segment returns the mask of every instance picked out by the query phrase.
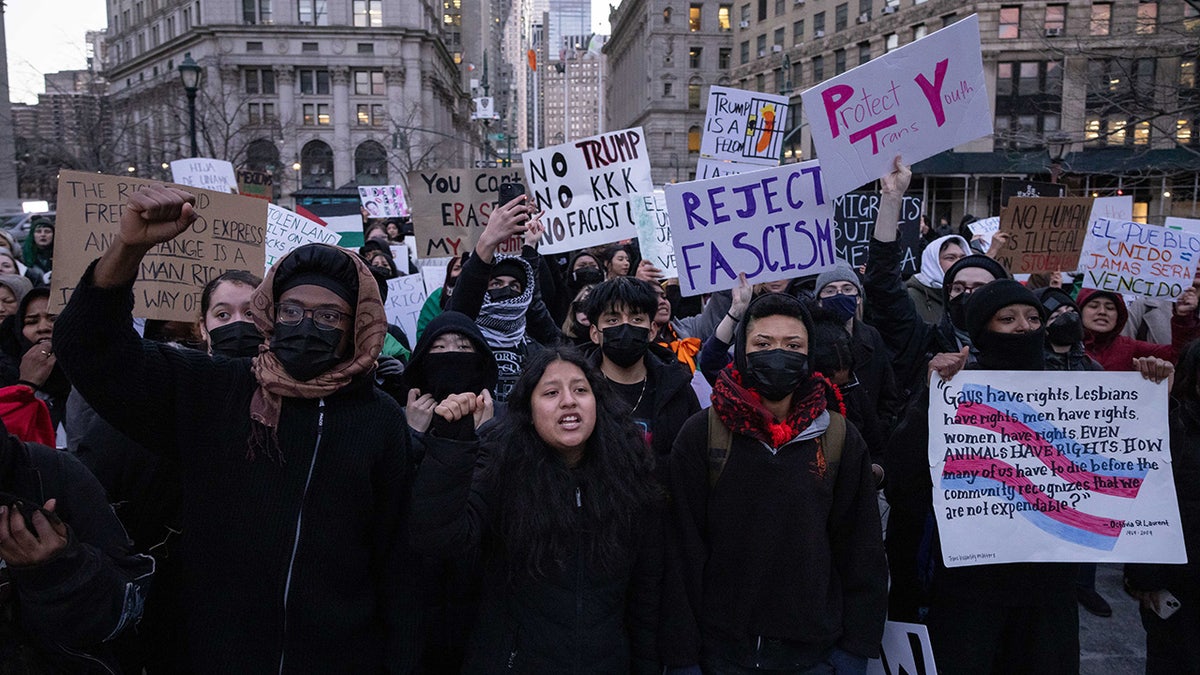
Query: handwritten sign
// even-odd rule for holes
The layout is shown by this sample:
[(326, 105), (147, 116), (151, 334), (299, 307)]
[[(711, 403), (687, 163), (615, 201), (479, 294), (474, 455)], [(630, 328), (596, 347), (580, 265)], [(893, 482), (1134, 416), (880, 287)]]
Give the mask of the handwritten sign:
[(1178, 298), (1186, 288), (1191, 288), (1200, 252), (1200, 234), (1161, 226), (1096, 218), (1091, 221), (1084, 242), (1079, 267), (1084, 276), (1083, 287), (1155, 298)]
[(1023, 372), (964, 370), (947, 383), (935, 374), (930, 380), (929, 451), (934, 503), (945, 565), (949, 567), (1016, 562), (1141, 562), (1180, 563), (1186, 561), (1167, 436), (1167, 384), (1153, 384), (1136, 373), (1086, 372)]
[(894, 157), (901, 154), (908, 165), (966, 142), (992, 133), (992, 113), (982, 65), (978, 17), (973, 15), (809, 89), (802, 93), (802, 103), (808, 114), (813, 141), (823, 168), (825, 187), (830, 197), (838, 196), (891, 172)]
[(662, 270), (665, 279), (678, 277), (675, 267), (675, 255), (671, 235), (670, 221), (666, 205), (665, 193), (661, 190), (655, 190), (652, 194), (642, 195), (634, 201), (634, 215), (637, 225), (639, 249), (643, 258)]
[(189, 158), (170, 162), (173, 180), (180, 185), (236, 194), (238, 190), (238, 183), (232, 164), (228, 161), (206, 158)]
[(255, 197), (269, 201), (273, 198), (273, 177), (270, 173), (248, 170), (237, 170), (237, 192), (243, 195)]
[(700, 180), (729, 175), (736, 175), (766, 168), (762, 165), (711, 159), (701, 157), (697, 163), (696, 179)]
[(1133, 221), (1133, 195), (1123, 195), (1125, 196), (1103, 197), (1095, 198), (1092, 211), (1092, 218), (1105, 218), (1122, 221)]
[[(264, 269), (265, 230), (268, 204), (263, 200), (185, 186), (176, 186), (195, 194), (197, 217), (188, 230), (171, 240), (155, 246), (142, 260), (134, 290), (134, 316), (153, 319), (195, 321), (199, 318), (201, 291), (208, 281), (231, 269), (258, 271)], [(58, 196), (58, 223), (55, 242), (55, 266), (50, 300), (55, 312), (65, 306), (87, 266), (114, 242), (128, 196), (151, 186), (164, 184), (155, 181), (62, 170), (59, 175)]]
[[(878, 212), (879, 193), (853, 192), (834, 199), (835, 235), (835, 249), (837, 258), (855, 267), (866, 264), (870, 244)], [(901, 271), (903, 275), (912, 275), (918, 271), (919, 259), (920, 222), (922, 205), (920, 197), (905, 195), (901, 206), (899, 228), (899, 239), (903, 252)]]
[(751, 283), (788, 279), (819, 273), (835, 266), (833, 205), (822, 190), (822, 168), (815, 160), (739, 175), (665, 186), (667, 205), (682, 294), (687, 295), (734, 288), (739, 273), (744, 272)]
[[(453, 257), (472, 250), (486, 224), (497, 199), (499, 185), (504, 182), (523, 183), (520, 167), (502, 169), (458, 169), (410, 172), (407, 177), (410, 188), (411, 212), (416, 243), (415, 254), (420, 259)], [(522, 237), (513, 237), (498, 248), (499, 253), (519, 254), (523, 243)]]
[(410, 344), (415, 345), (417, 334), (416, 327), (421, 309), (427, 297), (422, 274), (412, 274), (395, 278), (388, 281), (388, 296), (385, 302), (385, 313), (389, 323), (399, 326), (409, 339)]
[(868, 660), (867, 675), (937, 675), (937, 670), (927, 627), (921, 624), (886, 621), (881, 645), (881, 658)]
[(379, 218), (406, 217), (410, 215), (403, 187), (399, 185), (379, 185), (375, 186), (358, 186), (360, 200), (369, 218)]
[(990, 249), (993, 237), (995, 233), (1000, 231), (1000, 216), (987, 217), (968, 224), (969, 231), (974, 235), (973, 239), (977, 238), (982, 241), (985, 250)]
[(1093, 204), (1093, 198), (1059, 198), (1013, 197), (1006, 208), (1001, 210), (1000, 231), (1011, 235), (996, 259), (1012, 273), (1018, 274), (1072, 270), (1077, 268)]
[(705, 123), (700, 150), (701, 157), (762, 166), (778, 165), (787, 126), (788, 97), (717, 86), (711, 86), (708, 99)]
[(636, 193), (648, 193), (653, 191), (645, 135), (639, 126), (524, 153), (523, 160), (527, 181), (536, 207), (545, 212), (543, 220), (546, 230), (540, 245), (542, 254), (559, 253), (636, 237), (636, 227), (632, 206)]
[(265, 268), (269, 269), (277, 260), (296, 248), (309, 243), (320, 243), (337, 245), (340, 239), (340, 234), (284, 208), (268, 203), (267, 218), (265, 256)]

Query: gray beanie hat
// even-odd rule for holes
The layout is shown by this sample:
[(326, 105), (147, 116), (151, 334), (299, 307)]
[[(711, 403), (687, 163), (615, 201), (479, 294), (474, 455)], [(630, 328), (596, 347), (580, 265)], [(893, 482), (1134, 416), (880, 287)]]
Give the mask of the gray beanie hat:
[(33, 286), (31, 281), (24, 276), (9, 274), (0, 274), (0, 285), (8, 288), (13, 294), (17, 303), (20, 303), (24, 296), (32, 290)]
[(815, 292), (819, 295), (821, 290), (830, 283), (839, 282), (848, 282), (854, 285), (858, 290), (860, 296), (864, 295), (862, 283), (855, 270), (844, 261), (838, 261), (835, 267), (820, 274), (817, 278), (815, 288)]

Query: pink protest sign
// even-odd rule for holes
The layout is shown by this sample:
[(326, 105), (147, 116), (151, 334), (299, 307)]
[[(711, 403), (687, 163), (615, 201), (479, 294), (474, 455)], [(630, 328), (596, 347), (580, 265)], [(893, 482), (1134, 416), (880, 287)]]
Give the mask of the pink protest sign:
[(828, 196), (837, 197), (889, 173), (896, 154), (910, 164), (993, 132), (992, 115), (984, 79), (977, 15), (965, 19), (802, 92), (803, 107), (806, 111)]

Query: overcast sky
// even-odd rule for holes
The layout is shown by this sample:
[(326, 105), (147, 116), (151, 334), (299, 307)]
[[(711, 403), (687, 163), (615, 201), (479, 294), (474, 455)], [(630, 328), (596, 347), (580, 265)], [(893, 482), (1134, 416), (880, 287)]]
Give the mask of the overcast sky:
[[(5, 14), (8, 61), (11, 101), (36, 103), (38, 94), (44, 90), (43, 75), (63, 70), (82, 69), (86, 64), (84, 35), (88, 30), (102, 30), (106, 28), (105, 0), (7, 0)], [(592, 0), (593, 27), (597, 32), (608, 33), (607, 18), (610, 4), (619, 4), (619, 0)]]

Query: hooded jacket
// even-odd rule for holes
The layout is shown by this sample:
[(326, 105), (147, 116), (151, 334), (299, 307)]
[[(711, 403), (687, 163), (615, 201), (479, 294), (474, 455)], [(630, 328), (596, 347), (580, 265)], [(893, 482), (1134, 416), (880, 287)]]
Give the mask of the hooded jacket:
[(18, 656), (9, 651), (22, 643), (34, 645), (36, 657), (54, 665), (61, 672), (93, 674), (119, 672), (106, 643), (133, 627), (140, 618), (145, 597), (155, 567), (152, 558), (132, 553), (125, 531), (106, 501), (103, 488), (72, 455), (40, 445), (22, 442), (0, 425), (0, 490), (39, 506), (52, 498), (57, 500), (56, 513), (68, 527), (68, 545), (51, 559), (35, 566), (0, 569), (0, 587), (7, 576), (15, 593), (8, 600), (20, 620), (8, 623), (9, 610), (0, 591), (0, 666), (16, 667)]
[(943, 314), (945, 302), (942, 290), (945, 274), (940, 265), (940, 249), (948, 240), (957, 243), (967, 255), (972, 252), (966, 239), (957, 235), (945, 235), (934, 240), (923, 249), (918, 272), (907, 280), (906, 285), (908, 294), (912, 298), (916, 311), (926, 322), (937, 323)]
[[(665, 459), (669, 454), (676, 435), (688, 418), (700, 410), (700, 404), (691, 385), (691, 378), (686, 368), (678, 361), (670, 350), (652, 342), (644, 358), (649, 382), (647, 386), (652, 388), (648, 393), (652, 402), (653, 418), (650, 422), (649, 437), (650, 446), (660, 461), (659, 467), (665, 466)], [(598, 369), (603, 357), (601, 349), (595, 349), (590, 357)]]
[(1098, 296), (1112, 300), (1116, 307), (1117, 319), (1113, 328), (1106, 333), (1097, 333), (1085, 327), (1083, 343), (1089, 355), (1108, 371), (1135, 371), (1132, 361), (1136, 358), (1152, 356), (1175, 362), (1184, 347), (1192, 340), (1200, 335), (1200, 321), (1195, 317), (1171, 316), (1172, 344), (1162, 345), (1136, 340), (1120, 333), (1128, 321), (1128, 312), (1121, 294), (1084, 288), (1080, 293), (1076, 301), (1081, 310), (1092, 299)]
[(477, 324), (464, 314), (454, 311), (448, 311), (440, 314), (431, 321), (415, 346), (411, 360), (405, 372), (405, 389), (416, 388), (428, 394), (430, 378), (438, 377), (438, 373), (428, 372), (426, 359), (433, 344), (440, 336), (449, 333), (457, 333), (466, 337), (474, 346), (477, 354), (481, 354), (484, 372), (482, 379), (487, 382), (485, 388), (491, 389), (495, 387), (498, 368), (490, 347), (486, 342)]
[(322, 400), (282, 397), (277, 430), (279, 460), (260, 453), (250, 461), (251, 399), (258, 387), (250, 359), (228, 359), (143, 341), (132, 331), (132, 287), (96, 288), (90, 267), (57, 321), (53, 340), (63, 369), (73, 376), (80, 392), (113, 426), (150, 450), (178, 459), (183, 477), (183, 535), (180, 543), (192, 668), (199, 673), (323, 673), (408, 672), (416, 656), (417, 611), (406, 532), (411, 459), (408, 429), (399, 406), (362, 376)]

